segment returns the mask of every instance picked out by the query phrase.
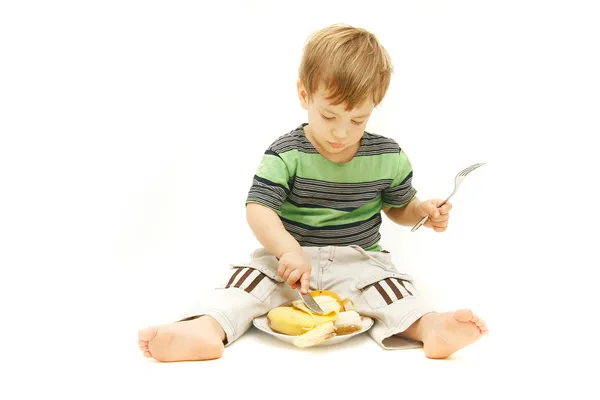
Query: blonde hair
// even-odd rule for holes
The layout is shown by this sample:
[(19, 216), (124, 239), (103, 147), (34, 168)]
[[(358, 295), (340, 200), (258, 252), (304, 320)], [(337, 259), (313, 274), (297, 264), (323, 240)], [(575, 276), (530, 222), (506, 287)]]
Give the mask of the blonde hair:
[(341, 24), (334, 24), (312, 34), (305, 44), (299, 71), (299, 79), (303, 83), (309, 99), (318, 91), (320, 84), (324, 86), (329, 95), (327, 100), (332, 100), (334, 105), (346, 102), (346, 109), (350, 110), (371, 98), (375, 106), (381, 103), (388, 89), (393, 69), (389, 55), (373, 34), (363, 29)]

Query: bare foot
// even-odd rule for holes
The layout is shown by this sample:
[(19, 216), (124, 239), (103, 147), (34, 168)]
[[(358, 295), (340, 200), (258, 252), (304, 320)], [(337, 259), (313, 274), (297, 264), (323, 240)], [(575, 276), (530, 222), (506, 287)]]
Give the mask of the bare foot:
[(440, 313), (430, 313), (422, 317), (421, 326), (421, 335), (424, 346), (424, 350), (426, 357), (436, 359), (446, 358), (459, 350), (476, 341), (483, 335), (488, 334), (488, 329), (486, 323), (477, 316), (470, 309), (463, 309), (454, 312)]
[(219, 323), (213, 318), (209, 316), (203, 316), (196, 319), (142, 329), (138, 333), (138, 344), (145, 357), (152, 358), (162, 362), (185, 361), (194, 361), (215, 359), (221, 357), (224, 351), (224, 344), (225, 334)]

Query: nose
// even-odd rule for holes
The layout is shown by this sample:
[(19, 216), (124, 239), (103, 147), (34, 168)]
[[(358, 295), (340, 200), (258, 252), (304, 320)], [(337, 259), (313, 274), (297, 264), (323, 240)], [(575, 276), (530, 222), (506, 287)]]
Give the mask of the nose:
[(337, 139), (344, 139), (347, 135), (347, 129), (345, 128), (337, 128), (333, 130), (333, 136)]

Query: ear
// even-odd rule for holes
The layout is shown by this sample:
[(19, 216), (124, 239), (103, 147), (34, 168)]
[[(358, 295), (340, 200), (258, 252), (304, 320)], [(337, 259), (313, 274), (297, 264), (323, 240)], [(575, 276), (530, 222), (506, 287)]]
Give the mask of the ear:
[(300, 102), (302, 107), (306, 110), (308, 109), (309, 103), (309, 97), (305, 87), (303, 83), (299, 80), (297, 83), (297, 89)]

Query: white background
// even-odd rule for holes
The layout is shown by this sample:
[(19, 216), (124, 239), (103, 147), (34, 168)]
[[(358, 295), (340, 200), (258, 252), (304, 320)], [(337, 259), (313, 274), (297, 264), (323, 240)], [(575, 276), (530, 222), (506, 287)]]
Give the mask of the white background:
[[(595, 2), (571, 1), (381, 1), (223, 2), (213, 3), (152, 1), (51, 2), (0, 2), (0, 241), (3, 389), (7, 399), (56, 393), (63, 397), (118, 398), (206, 397), (208, 391), (253, 398), (386, 396), (428, 398), (434, 395), (474, 398), (547, 393), (589, 395), (596, 346), (598, 214), (598, 171), (596, 137), (600, 132), (600, 12)], [(311, 32), (336, 22), (358, 25), (375, 33), (391, 55), (396, 70), (387, 97), (371, 118), (367, 131), (395, 138), (410, 157), (420, 199), (446, 197), (452, 190), (455, 173), (474, 162), (488, 163), (468, 176), (454, 200), (449, 230), (442, 234), (384, 223), (382, 244), (393, 253), (397, 267), (413, 274), (440, 311), (470, 307), (489, 323), (491, 335), (446, 361), (427, 360), (420, 350), (384, 352), (366, 334), (334, 349), (299, 351), (254, 330), (226, 349), (223, 359), (206, 363), (161, 364), (144, 359), (137, 348), (137, 329), (171, 321), (214, 285), (229, 262), (242, 260), (258, 245), (245, 221), (244, 201), (263, 152), (275, 139), (306, 120), (294, 91), (303, 43)]]

